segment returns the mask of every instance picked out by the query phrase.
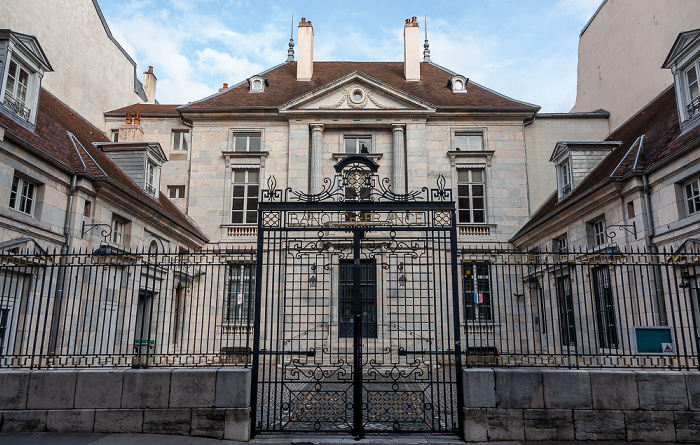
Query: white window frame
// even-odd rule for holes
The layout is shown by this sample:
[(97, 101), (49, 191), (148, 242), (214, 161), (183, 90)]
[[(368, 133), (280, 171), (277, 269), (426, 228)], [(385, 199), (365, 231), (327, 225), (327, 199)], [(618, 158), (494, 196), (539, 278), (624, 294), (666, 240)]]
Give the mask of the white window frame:
[[(487, 224), (487, 208), (486, 185), (486, 166), (477, 168), (457, 168), (457, 212), (459, 224)], [(475, 208), (474, 203), (475, 196), (474, 191), (474, 186), (482, 186), (482, 192), (481, 197), (483, 204), (483, 208)], [(483, 221), (475, 221), (475, 211), (483, 211)], [(480, 171), (482, 176), (481, 181), (474, 181), (473, 176), (475, 171)], [(469, 201), (468, 209), (461, 207), (463, 197)], [(460, 173), (466, 173), (468, 176), (468, 181), (460, 181)], [(462, 187), (468, 187), (469, 194), (463, 196), (460, 192)], [(464, 211), (468, 211), (468, 218), (465, 218)]]
[(237, 326), (251, 326), (253, 323), (253, 314), (254, 306), (252, 306), (255, 290), (255, 272), (253, 263), (239, 263), (235, 262), (227, 265), (227, 283), (225, 307), (225, 312), (224, 316), (226, 324)]
[[(234, 152), (258, 152), (262, 151), (262, 133), (258, 131), (234, 131), (232, 134), (232, 148)], [(258, 149), (256, 151), (255, 149), (251, 150), (251, 138), (255, 138), (259, 139)], [(245, 150), (237, 149), (237, 140), (241, 139), (245, 138)]]
[(561, 253), (564, 254), (568, 253), (568, 239), (566, 234), (561, 236), (554, 239), (555, 247), (557, 253)]
[(112, 220), (111, 229), (112, 227), (111, 242), (122, 247), (124, 244), (125, 235), (127, 222), (124, 220), (115, 216)]
[[(343, 153), (348, 154), (361, 154), (361, 147), (362, 141), (369, 141), (369, 146), (367, 147), (368, 153), (372, 153), (373, 139), (372, 135), (366, 134), (347, 134), (343, 136)], [(354, 140), (354, 151), (348, 151), (347, 145), (347, 141), (351, 141), (349, 140)]]
[(562, 199), (570, 194), (573, 189), (573, 178), (571, 162), (570, 158), (565, 158), (561, 163), (557, 165), (557, 176), (559, 199)]
[(186, 189), (184, 185), (170, 185), (167, 187), (168, 191), (168, 197), (171, 199), (180, 199), (185, 198), (185, 191)]
[[(686, 101), (685, 105), (686, 109), (685, 111), (688, 118), (688, 120), (695, 118), (700, 112), (700, 60), (696, 60), (687, 68), (683, 72), (683, 81), (685, 85), (684, 94)], [(693, 98), (691, 91), (691, 84), (688, 77), (691, 70), (694, 70), (696, 77), (694, 83), (698, 94)]]
[(700, 212), (700, 177), (696, 177), (691, 180), (684, 183), (683, 186), (683, 193), (685, 205), (686, 212), (686, 216), (694, 215)]
[(147, 160), (146, 166), (145, 181), (145, 188), (146, 193), (153, 197), (157, 197), (159, 189), (160, 169), (157, 165)]
[(119, 142), (118, 138), (119, 136), (119, 130), (117, 129), (112, 129), (111, 132), (111, 138), (112, 142)]
[[(247, 168), (245, 169), (233, 169), (231, 180), (231, 191), (230, 224), (235, 225), (246, 225), (257, 224), (257, 211), (259, 202), (260, 186), (260, 169)], [(236, 182), (236, 176), (241, 173), (244, 174), (244, 182)], [(236, 187), (242, 187), (243, 192), (242, 196), (236, 196)], [(255, 172), (257, 176), (257, 180), (250, 180), (250, 172)], [(242, 220), (238, 221), (234, 221), (234, 215), (240, 214)], [(251, 200), (254, 200), (255, 208), (250, 208)], [(255, 192), (251, 192), (251, 187), (254, 187)], [(250, 215), (254, 215), (254, 218), (249, 218)]]
[(189, 138), (190, 133), (189, 130), (172, 130), (172, 138), (171, 151), (176, 152), (185, 152), (189, 151), (190, 141), (189, 142), (190, 136)]
[[(484, 136), (483, 132), (477, 131), (455, 131), (454, 136), (454, 151), (464, 151), (473, 152), (484, 151)], [(479, 137), (479, 146), (472, 146), (472, 142), (474, 137)], [(466, 138), (464, 142), (459, 142), (457, 138), (464, 137)]]
[[(25, 121), (32, 122), (33, 110), (36, 102), (34, 99), (34, 81), (37, 73), (15, 53), (10, 53), (3, 80), (2, 102), (4, 107), (10, 110)], [(17, 70), (22, 71), (27, 72), (27, 78), (23, 100), (18, 99), (18, 94), (17, 89), (20, 84), (17, 78), (17, 71), (13, 77), (14, 79), (13, 91), (9, 91), (9, 81), (11, 74), (10, 70), (14, 62)], [(10, 105), (7, 100), (21, 105), (26, 111), (22, 112), (14, 106)]]
[(607, 237), (605, 231), (606, 227), (604, 218), (600, 218), (595, 220), (591, 222), (591, 228), (592, 240), (594, 244), (593, 247), (595, 248), (603, 246), (606, 244)]
[(14, 210), (21, 213), (32, 216), (35, 212), (37, 191), (38, 185), (19, 176), (15, 175), (13, 178), (13, 182), (11, 188), (9, 207)]

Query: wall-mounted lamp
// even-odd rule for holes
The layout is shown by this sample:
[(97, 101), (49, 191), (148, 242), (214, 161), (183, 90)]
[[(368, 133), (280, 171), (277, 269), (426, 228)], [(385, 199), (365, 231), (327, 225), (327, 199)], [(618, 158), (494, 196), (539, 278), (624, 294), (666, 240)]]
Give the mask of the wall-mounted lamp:
[(690, 282), (687, 280), (683, 280), (678, 286), (679, 288), (686, 289), (690, 288)]
[(309, 287), (311, 287), (315, 288), (317, 283), (317, 279), (315, 275), (313, 276), (311, 276), (308, 281), (309, 285)]
[(398, 282), (400, 287), (405, 287), (406, 285), (407, 279), (403, 274), (398, 278)]
[(517, 298), (521, 298), (525, 295), (522, 293), (513, 293), (513, 296)]

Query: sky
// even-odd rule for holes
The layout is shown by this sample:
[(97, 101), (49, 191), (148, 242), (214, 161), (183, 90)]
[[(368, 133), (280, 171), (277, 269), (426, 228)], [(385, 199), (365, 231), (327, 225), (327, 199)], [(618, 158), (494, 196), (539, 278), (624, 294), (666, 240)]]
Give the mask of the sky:
[(151, 65), (158, 80), (156, 98), (162, 104), (184, 104), (213, 94), (225, 83), (233, 85), (286, 61), (291, 29), (296, 44), (296, 28), (302, 16), (312, 22), (314, 31), (314, 61), (403, 61), (403, 27), (406, 19), (417, 15), (421, 31), (421, 57), (426, 22), (432, 61), (475, 82), (512, 98), (541, 106), (543, 112), (567, 112), (574, 106), (576, 95), (577, 51), (579, 34), (600, 4), (602, 0), (502, 0), (418, 1), (354, 0), (350, 2), (335, 1), (193, 0), (99, 0), (100, 6), (114, 36), (137, 63), (140, 74)]

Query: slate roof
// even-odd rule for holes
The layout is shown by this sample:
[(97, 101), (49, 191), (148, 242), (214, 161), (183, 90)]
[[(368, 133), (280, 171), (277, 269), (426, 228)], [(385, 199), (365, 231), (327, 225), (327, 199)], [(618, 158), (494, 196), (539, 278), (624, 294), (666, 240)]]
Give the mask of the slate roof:
[(620, 145), (601, 161), (567, 197), (559, 201), (555, 192), (510, 239), (515, 239), (541, 223), (588, 192), (602, 186), (606, 181), (614, 179), (623, 179), (632, 175), (641, 174), (661, 165), (674, 155), (691, 145), (700, 143), (700, 125), (681, 134), (674, 86), (670, 86), (656, 98), (607, 137), (605, 141), (621, 141)]
[[(313, 78), (309, 81), (296, 81), (296, 62), (287, 62), (260, 74), (269, 82), (263, 93), (250, 93), (248, 82), (244, 81), (227, 89), (206, 98), (178, 107), (181, 112), (199, 112), (229, 110), (274, 109), (285, 103), (328, 84), (353, 72), (358, 71), (376, 80), (429, 103), (440, 109), (504, 109), (514, 111), (534, 112), (538, 110), (538, 106), (509, 98), (472, 82), (468, 82), (467, 93), (453, 93), (447, 83), (455, 74), (437, 65), (430, 63), (421, 63), (421, 81), (406, 81), (404, 77), (404, 62), (314, 62)], [(124, 115), (128, 112), (140, 111), (143, 116), (171, 111), (171, 105), (139, 104), (109, 112), (105, 115)]]
[(98, 130), (42, 88), (40, 95), (35, 132), (30, 131), (4, 114), (0, 112), (0, 125), (6, 128), (6, 138), (8, 133), (67, 171), (78, 174), (86, 174), (92, 177), (110, 179), (133, 194), (140, 200), (181, 224), (202, 239), (207, 239), (201, 232), (164, 194), (160, 193), (159, 201), (150, 196), (130, 178), (104, 153), (94, 146), (92, 142), (110, 142), (110, 140)]

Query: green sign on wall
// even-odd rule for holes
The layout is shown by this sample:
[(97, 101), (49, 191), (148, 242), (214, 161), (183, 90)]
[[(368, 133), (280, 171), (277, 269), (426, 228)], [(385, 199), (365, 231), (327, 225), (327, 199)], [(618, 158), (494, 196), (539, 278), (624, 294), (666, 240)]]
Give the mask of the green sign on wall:
[(634, 327), (635, 332), (636, 348), (637, 354), (672, 355), (676, 353), (671, 327), (661, 326), (656, 327)]

